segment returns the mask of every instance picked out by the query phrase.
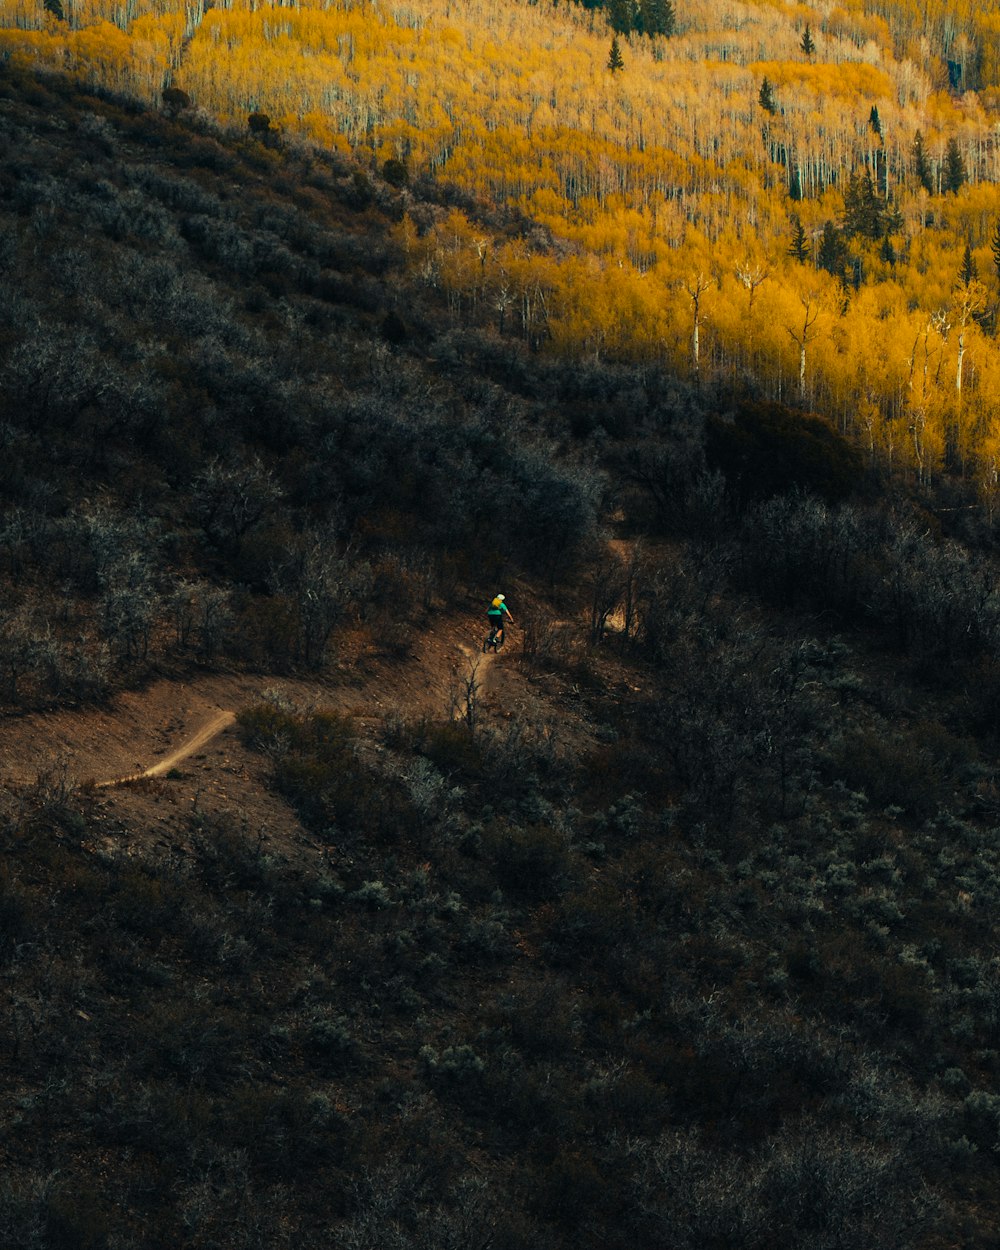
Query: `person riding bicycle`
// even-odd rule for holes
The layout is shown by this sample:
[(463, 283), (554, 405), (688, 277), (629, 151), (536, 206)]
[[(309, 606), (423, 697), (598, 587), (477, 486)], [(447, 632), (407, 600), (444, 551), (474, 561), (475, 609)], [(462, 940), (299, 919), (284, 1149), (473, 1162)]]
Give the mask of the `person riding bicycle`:
[(498, 645), (502, 645), (504, 638), (504, 626), (507, 621), (513, 624), (512, 618), (506, 605), (504, 594), (498, 594), (492, 601), (487, 611), (488, 620), (491, 627), (491, 636), (495, 636)]

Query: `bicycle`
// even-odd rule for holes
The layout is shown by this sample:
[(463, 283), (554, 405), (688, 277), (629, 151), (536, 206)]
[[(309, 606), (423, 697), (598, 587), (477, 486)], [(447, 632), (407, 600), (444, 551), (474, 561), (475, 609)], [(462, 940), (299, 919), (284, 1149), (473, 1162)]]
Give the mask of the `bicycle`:
[(490, 629), (490, 633), (484, 641), (483, 646), (483, 652), (484, 654), (492, 650), (495, 654), (503, 644), (502, 629), (500, 625), (493, 625)]

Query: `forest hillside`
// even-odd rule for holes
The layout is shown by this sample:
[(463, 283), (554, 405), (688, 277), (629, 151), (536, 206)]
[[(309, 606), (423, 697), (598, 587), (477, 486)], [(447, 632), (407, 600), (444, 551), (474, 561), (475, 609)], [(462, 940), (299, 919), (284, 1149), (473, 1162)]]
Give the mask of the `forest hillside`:
[[(494, 244), (534, 265), (599, 265), (517, 207), (488, 202), (443, 181), (240, 124), (228, 131), (206, 113), (28, 68), (14, 56), (0, 64), (0, 939), (6, 1005), (0, 1021), (0, 1244), (32, 1250), (542, 1248), (988, 1250), (1000, 1225), (1000, 965), (998, 959), (1000, 592), (991, 510), (971, 474), (891, 472), (830, 415), (813, 413), (723, 372), (698, 377), (669, 358), (557, 349), (549, 288), (522, 286), (513, 307), (436, 276), (434, 250), (488, 274)], [(220, 708), (235, 724), (157, 777), (105, 787), (181, 745)], [(482, 606), (501, 587), (518, 622), (505, 649), (482, 668)]]
[[(838, 7), (717, 0), (611, 0), (605, 5), (429, 0), (400, 5), (333, 3), (179, 5), (170, 0), (5, 0), (0, 7), (0, 49), (16, 65), (69, 71), (85, 83), (181, 117), (211, 119), (262, 141), (351, 156), (399, 189), (442, 178), (457, 191), (451, 215), (429, 222), (406, 201), (392, 237), (413, 277), (448, 299), (455, 322), (486, 314), (499, 331), (560, 358), (654, 363), (701, 383), (753, 388), (760, 397), (825, 411), (862, 448), (871, 465), (928, 482), (945, 471), (971, 480), (991, 512), (997, 497), (1000, 360), (996, 348), (1000, 215), (997, 210), (1000, 19), (989, 8), (952, 0), (924, 4), (855, 0)], [(530, 216), (539, 229), (512, 237), (471, 211), (465, 200)]]

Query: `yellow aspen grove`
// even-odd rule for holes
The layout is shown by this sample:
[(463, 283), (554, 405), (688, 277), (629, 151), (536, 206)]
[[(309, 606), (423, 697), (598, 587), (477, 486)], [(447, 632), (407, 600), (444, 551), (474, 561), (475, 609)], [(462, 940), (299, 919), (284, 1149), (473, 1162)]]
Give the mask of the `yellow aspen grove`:
[[(1000, 178), (1000, 19), (961, 0), (846, 0), (834, 8), (719, 0), (679, 9), (671, 38), (620, 35), (625, 70), (606, 71), (611, 32), (605, 11), (548, 3), (422, 0), (396, 5), (312, 0), (276, 5), (243, 0), (54, 0), (0, 0), (0, 51), (27, 65), (68, 69), (87, 82), (157, 104), (168, 81), (223, 124), (245, 133), (248, 114), (264, 111), (287, 138), (351, 154), (380, 169), (389, 158), (404, 161), (412, 178), (431, 173), (482, 203), (515, 208), (547, 228), (555, 246), (544, 255), (449, 216), (407, 247), (415, 273), (438, 288), (455, 319), (480, 318), (544, 351), (666, 361), (696, 376), (746, 377), (763, 395), (826, 405), (844, 430), (857, 434), (870, 455), (908, 462), (921, 479), (937, 472), (944, 456), (971, 475), (993, 436), (997, 342), (954, 302), (954, 280), (966, 243), (981, 275), (993, 272), (990, 250)], [(844, 198), (853, 176), (871, 185), (873, 202), (851, 218)], [(792, 215), (801, 224), (802, 255), (788, 255)], [(759, 100), (765, 77), (776, 102), (772, 113)], [(711, 335), (706, 342), (705, 300), (712, 289)], [(808, 54), (801, 45), (807, 24), (815, 46)]]

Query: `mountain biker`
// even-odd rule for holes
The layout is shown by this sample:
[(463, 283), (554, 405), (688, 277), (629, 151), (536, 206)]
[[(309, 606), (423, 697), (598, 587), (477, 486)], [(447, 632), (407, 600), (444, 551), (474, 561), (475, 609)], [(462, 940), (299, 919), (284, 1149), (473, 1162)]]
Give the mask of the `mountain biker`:
[(491, 627), (491, 634), (495, 635), (498, 645), (502, 645), (504, 638), (504, 626), (507, 621), (513, 624), (512, 618), (506, 605), (504, 594), (497, 594), (487, 611), (488, 620)]

